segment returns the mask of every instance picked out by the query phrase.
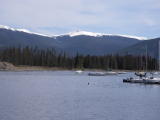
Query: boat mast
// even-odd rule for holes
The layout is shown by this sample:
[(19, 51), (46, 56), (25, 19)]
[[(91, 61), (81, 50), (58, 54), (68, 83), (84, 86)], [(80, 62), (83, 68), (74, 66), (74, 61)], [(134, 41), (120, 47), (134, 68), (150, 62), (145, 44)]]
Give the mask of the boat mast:
[(146, 46), (146, 71), (147, 73), (148, 63), (148, 53), (147, 52), (148, 52), (147, 48), (147, 44)]

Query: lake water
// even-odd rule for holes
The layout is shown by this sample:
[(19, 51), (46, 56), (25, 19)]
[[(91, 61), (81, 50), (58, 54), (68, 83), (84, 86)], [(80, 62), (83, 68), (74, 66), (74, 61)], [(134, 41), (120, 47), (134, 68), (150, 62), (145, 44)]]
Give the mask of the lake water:
[(123, 83), (122, 79), (128, 76), (132, 75), (132, 73), (114, 76), (98, 76), (100, 77), (87, 76), (87, 72), (83, 74), (77, 74), (73, 71), (58, 71), (54, 72), (40, 71), (38, 72), (0, 72), (0, 120), (160, 120), (160, 86), (156, 85), (149, 85), (131, 84)]

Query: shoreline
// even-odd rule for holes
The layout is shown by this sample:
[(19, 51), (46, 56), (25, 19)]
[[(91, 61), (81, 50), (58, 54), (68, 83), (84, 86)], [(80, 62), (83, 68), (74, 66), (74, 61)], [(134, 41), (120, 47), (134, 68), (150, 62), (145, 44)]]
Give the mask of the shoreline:
[[(80, 70), (85, 71), (100, 72), (105, 72), (108, 70), (100, 69), (83, 69), (85, 68), (81, 69), (79, 67), (79, 69), (77, 68), (71, 69), (56, 67), (39, 66), (29, 66), (21, 65), (19, 66), (15, 66), (10, 69), (0, 69), (0, 71), (7, 71), (5, 72), (10, 71), (16, 72), (27, 71), (78, 71)], [(141, 70), (139, 70), (110, 70), (113, 72), (137, 72)], [(149, 72), (157, 72), (154, 70), (152, 71), (146, 71)]]
[[(93, 71), (98, 72), (106, 72), (107, 70), (102, 69), (98, 69), (92, 68), (94, 69), (80, 68), (75, 68), (71, 69), (59, 67), (55, 67), (39, 66), (34, 66), (22, 65), (18, 65), (16, 66), (10, 63), (6, 62), (0, 62), (0, 71), (13, 71), (17, 72), (20, 71), (18, 72), (25, 71), (80, 71), (78, 70), (85, 71), (90, 71), (95, 72)], [(119, 70), (114, 69), (110, 71), (117, 72), (139, 72), (144, 70)], [(150, 71), (146, 71), (149, 72), (154, 72), (157, 70), (148, 70)]]

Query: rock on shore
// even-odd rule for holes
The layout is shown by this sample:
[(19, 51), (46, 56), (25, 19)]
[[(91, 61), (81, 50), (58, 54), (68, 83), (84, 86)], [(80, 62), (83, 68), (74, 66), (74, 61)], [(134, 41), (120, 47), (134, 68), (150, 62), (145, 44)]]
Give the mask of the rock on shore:
[(7, 62), (0, 62), (0, 70), (14, 70), (15, 68), (16, 67), (12, 64)]

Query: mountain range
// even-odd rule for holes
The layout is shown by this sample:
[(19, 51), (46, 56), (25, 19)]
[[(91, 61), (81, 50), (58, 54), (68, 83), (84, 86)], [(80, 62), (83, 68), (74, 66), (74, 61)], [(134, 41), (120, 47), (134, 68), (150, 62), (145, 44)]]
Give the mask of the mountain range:
[(144, 54), (145, 47), (146, 45), (149, 52), (147, 52), (153, 56), (157, 56), (158, 54), (158, 45), (160, 38), (152, 39), (148, 39), (141, 37), (132, 36), (124, 35), (117, 35), (107, 34), (97, 33), (82, 31), (78, 31), (65, 34), (61, 35), (56, 35), (50, 36), (31, 32), (27, 30), (23, 29), (16, 29), (6, 26), (0, 25), (0, 48), (4, 48), (13, 46), (16, 47), (20, 47), (18, 46), (24, 47), (26, 46), (35, 47), (35, 46), (42, 49), (51, 48), (57, 49), (59, 51), (63, 51), (67, 53), (67, 54), (74, 55), (78, 53), (81, 54), (88, 55), (86, 54), (95, 55), (102, 55), (119, 53), (122, 54), (126, 53), (135, 54)]

